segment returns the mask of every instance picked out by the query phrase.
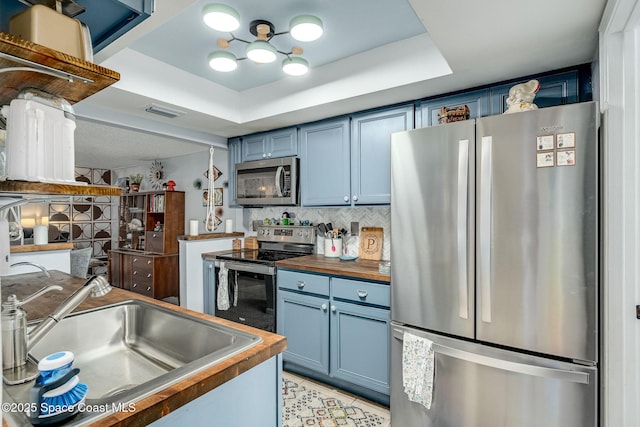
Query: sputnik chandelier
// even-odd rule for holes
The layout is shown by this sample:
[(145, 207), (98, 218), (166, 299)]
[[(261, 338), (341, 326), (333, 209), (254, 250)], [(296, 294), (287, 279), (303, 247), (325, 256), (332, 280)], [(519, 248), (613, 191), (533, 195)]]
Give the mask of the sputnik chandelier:
[(323, 25), (321, 20), (315, 16), (307, 15), (297, 16), (291, 20), (289, 31), (281, 32), (276, 32), (274, 26), (271, 22), (259, 19), (251, 22), (249, 28), (250, 33), (257, 38), (253, 41), (249, 41), (238, 38), (232, 33), (240, 27), (239, 15), (237, 11), (229, 6), (222, 4), (208, 4), (203, 9), (203, 20), (210, 27), (218, 31), (229, 33), (230, 38), (219, 38), (217, 44), (220, 49), (226, 49), (230, 47), (230, 43), (236, 41), (246, 44), (246, 57), (237, 58), (232, 52), (225, 50), (214, 51), (209, 56), (209, 64), (212, 69), (222, 72), (229, 72), (236, 69), (238, 61), (248, 59), (256, 63), (271, 63), (277, 59), (277, 54), (283, 55), (282, 70), (287, 74), (294, 76), (306, 74), (309, 68), (309, 62), (302, 57), (303, 51), (301, 47), (295, 46), (288, 52), (278, 50), (269, 42), (276, 36), (288, 34), (296, 40), (304, 42), (313, 41), (319, 38), (323, 33)]

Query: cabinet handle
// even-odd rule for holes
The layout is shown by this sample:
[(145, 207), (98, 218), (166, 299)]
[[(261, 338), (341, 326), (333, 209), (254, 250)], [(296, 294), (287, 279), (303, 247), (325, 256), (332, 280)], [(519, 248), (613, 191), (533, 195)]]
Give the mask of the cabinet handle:
[(349, 198), (348, 196), (344, 196), (343, 200), (345, 201), (343, 202), (349, 202)]
[(305, 283), (302, 281), (297, 281), (297, 286), (299, 289), (303, 289), (305, 287)]
[(155, 234), (153, 234), (152, 237), (155, 238), (158, 236)]
[(150, 278), (152, 276), (151, 273), (148, 273), (147, 276), (147, 278)]
[(325, 311), (326, 313), (327, 309), (327, 305), (326, 304), (322, 304), (321, 307), (322, 311)]
[(267, 157), (271, 158), (272, 157), (272, 153), (268, 153), (267, 156)]
[(336, 306), (334, 305), (331, 306), (331, 310), (334, 314), (336, 311)]
[(368, 292), (364, 290), (357, 290), (357, 294), (359, 298), (363, 299), (367, 297), (368, 296)]
[(150, 265), (152, 261), (150, 259), (149, 261), (148, 259), (147, 264)]
[(133, 275), (137, 275), (137, 273), (139, 272), (135, 271), (134, 270)]
[(137, 285), (135, 282), (132, 286), (132, 288), (136, 288), (137, 286)]
[(357, 201), (358, 200), (358, 196), (357, 195), (353, 195), (352, 199), (354, 200), (352, 201)]
[(151, 287), (147, 287), (146, 291), (149, 292), (151, 289)]
[(263, 153), (262, 157), (264, 158), (268, 157), (266, 155), (266, 153)]
[(138, 260), (139, 259), (135, 258), (134, 257), (133, 262), (137, 262)]

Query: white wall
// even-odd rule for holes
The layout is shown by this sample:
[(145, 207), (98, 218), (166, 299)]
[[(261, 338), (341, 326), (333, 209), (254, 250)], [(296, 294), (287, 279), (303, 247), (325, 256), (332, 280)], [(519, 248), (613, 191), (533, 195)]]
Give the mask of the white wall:
[(603, 427), (626, 427), (637, 426), (640, 419), (640, 320), (636, 319), (635, 306), (640, 303), (640, 263), (640, 175), (637, 168), (640, 163), (640, 127), (637, 122), (640, 111), (640, 0), (609, 0), (600, 26), (600, 99), (603, 116), (602, 136), (603, 150), (603, 247), (604, 257), (602, 270), (602, 358), (601, 363)]
[[(204, 222), (206, 214), (206, 208), (203, 204), (202, 194), (209, 184), (204, 174), (208, 169), (209, 159), (209, 148), (203, 146), (203, 152), (162, 160), (165, 177), (165, 181), (172, 180), (176, 182), (176, 190), (185, 191), (185, 234), (188, 233), (189, 219), (199, 219), (199, 233), (205, 233)], [(223, 188), (223, 199), (222, 214), (218, 216), (222, 222), (214, 232), (223, 232), (225, 219), (234, 219), (234, 231), (247, 231), (242, 226), (242, 209), (229, 208), (229, 197), (227, 185), (229, 175), (228, 160), (228, 151), (220, 148), (215, 148), (214, 155), (214, 165), (223, 173), (215, 182), (215, 188)], [(152, 162), (147, 164), (114, 170), (114, 182), (119, 178), (141, 172), (145, 177), (141, 186), (141, 191), (148, 191), (152, 190), (151, 184), (147, 176)], [(192, 183), (199, 179), (202, 183), (202, 189), (196, 189)]]

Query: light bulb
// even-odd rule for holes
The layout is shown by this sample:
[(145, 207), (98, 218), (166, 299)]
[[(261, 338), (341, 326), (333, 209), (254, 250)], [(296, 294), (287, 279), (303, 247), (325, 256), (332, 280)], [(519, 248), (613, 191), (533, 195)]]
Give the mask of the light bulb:
[(213, 69), (217, 71), (224, 72), (229, 72), (235, 70), (237, 67), (237, 61), (236, 57), (232, 53), (225, 51), (217, 51), (209, 54), (209, 66)]
[(323, 33), (323, 25), (320, 19), (311, 15), (302, 15), (292, 19), (290, 23), (290, 35), (295, 39), (301, 41), (313, 41), (319, 38)]
[(238, 12), (229, 6), (222, 4), (209, 4), (204, 7), (202, 13), (204, 22), (210, 27), (218, 31), (229, 32), (237, 30), (240, 25)]
[(266, 41), (257, 40), (249, 44), (246, 49), (246, 54), (248, 58), (257, 63), (268, 63), (272, 62), (276, 60), (276, 49)]
[(283, 60), (282, 66), (282, 70), (287, 74), (293, 76), (299, 76), (303, 75), (307, 73), (309, 68), (308, 63), (304, 58), (298, 57), (290, 57)]

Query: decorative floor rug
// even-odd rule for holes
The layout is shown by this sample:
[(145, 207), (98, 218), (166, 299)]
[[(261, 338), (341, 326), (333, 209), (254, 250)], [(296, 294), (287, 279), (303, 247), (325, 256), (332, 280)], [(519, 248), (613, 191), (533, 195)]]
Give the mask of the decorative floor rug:
[(322, 391), (304, 385), (300, 385), (290, 379), (283, 378), (283, 427), (306, 427), (310, 426), (323, 427), (386, 427), (390, 424), (388, 419), (365, 409), (354, 406), (346, 405), (339, 399), (325, 395)]

